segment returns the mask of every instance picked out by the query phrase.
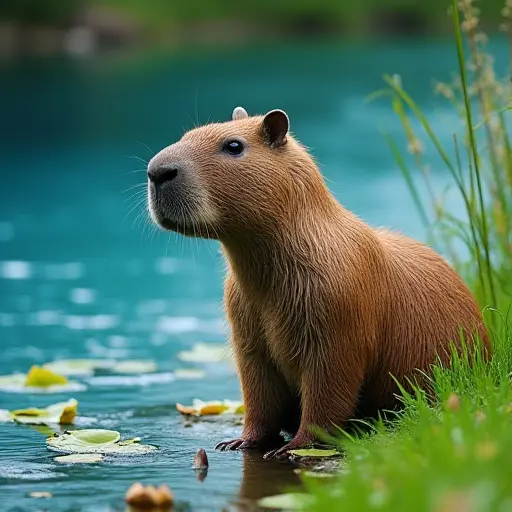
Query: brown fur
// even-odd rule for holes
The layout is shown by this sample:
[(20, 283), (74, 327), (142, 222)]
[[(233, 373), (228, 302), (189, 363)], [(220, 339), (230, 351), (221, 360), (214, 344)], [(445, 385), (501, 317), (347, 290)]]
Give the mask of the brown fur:
[[(296, 434), (290, 443), (269, 455), (281, 456), (289, 449), (304, 446), (316, 439), (309, 428), (314, 425), (330, 432), (334, 426), (345, 427), (349, 419), (398, 406), (397, 387), (390, 374), (402, 381), (417, 375), (417, 369), (429, 373), (437, 355), (443, 363), (449, 362), (450, 342), (459, 343), (459, 327), (469, 340), (476, 331), (488, 348), (488, 341), (480, 310), (465, 283), (434, 250), (403, 235), (370, 227), (334, 199), (309, 153), (283, 127), (284, 117), (248, 117), (238, 110), (231, 122), (207, 125), (186, 133), (181, 141), (161, 151), (150, 163), (150, 170), (170, 163), (180, 170), (180, 182), (172, 183), (158, 195), (150, 186), (151, 215), (161, 226), (184, 234), (221, 240), (229, 269), (225, 284), (225, 304), (232, 332), (231, 339), (246, 407), (245, 426), (240, 440), (220, 444), (222, 448), (240, 449), (278, 445), (282, 429)], [(232, 137), (242, 138), (248, 145), (244, 155), (236, 158), (221, 152), (222, 142)]]

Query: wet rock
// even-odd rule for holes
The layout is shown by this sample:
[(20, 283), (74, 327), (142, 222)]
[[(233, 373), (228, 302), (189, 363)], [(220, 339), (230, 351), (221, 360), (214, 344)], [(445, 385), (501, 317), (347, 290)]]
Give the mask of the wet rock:
[(197, 452), (194, 458), (194, 463), (192, 467), (193, 469), (198, 470), (203, 470), (208, 469), (209, 465), (208, 458), (206, 452), (203, 448), (202, 448), (197, 451)]

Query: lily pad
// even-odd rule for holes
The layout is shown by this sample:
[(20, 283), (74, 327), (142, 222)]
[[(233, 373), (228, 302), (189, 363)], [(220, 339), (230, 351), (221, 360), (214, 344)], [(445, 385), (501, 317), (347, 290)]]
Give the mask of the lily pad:
[(230, 359), (229, 352), (225, 345), (221, 344), (205, 343), (199, 342), (194, 345), (191, 350), (186, 351), (182, 351), (177, 354), (178, 359), (188, 362), (205, 363), (217, 363), (227, 358)]
[(117, 362), (113, 360), (91, 359), (66, 359), (64, 360), (55, 361), (44, 364), (43, 367), (55, 373), (66, 376), (91, 376), (99, 369), (106, 370), (112, 368)]
[(10, 415), (14, 421), (21, 423), (38, 425), (45, 424), (66, 424), (64, 425), (72, 424), (76, 416), (77, 412), (78, 403), (76, 399), (71, 399), (66, 402), (57, 403), (49, 406), (43, 409), (34, 408), (22, 409), (10, 411)]
[(229, 400), (219, 401), (213, 401), (205, 402), (198, 399), (194, 399), (193, 404), (189, 406), (185, 406), (179, 403), (176, 404), (177, 411), (186, 416), (207, 416), (212, 415), (235, 414), (239, 415), (245, 413), (245, 408), (243, 403)]
[(154, 361), (146, 360), (126, 360), (117, 362), (111, 369), (114, 373), (129, 374), (136, 374), (151, 373), (157, 371), (157, 366)]
[(140, 444), (140, 438), (120, 441), (120, 435), (117, 431), (94, 429), (84, 429), (82, 430), (66, 431), (61, 434), (54, 434), (54, 436), (47, 438), (46, 442), (48, 449), (66, 453), (91, 454), (104, 454), (137, 455), (144, 454), (158, 449), (154, 446)]
[(0, 376), (0, 390), (9, 392), (20, 393), (51, 393), (75, 391), (82, 391), (86, 389), (84, 385), (79, 383), (67, 380), (64, 376), (56, 374), (47, 369), (37, 366), (33, 366), (28, 374), (18, 373)]
[(290, 450), (288, 453), (295, 456), (302, 457), (310, 457), (314, 458), (319, 457), (332, 457), (340, 454), (339, 452), (333, 449), (299, 449), (295, 450)]
[(257, 503), (259, 507), (269, 509), (292, 510), (307, 510), (312, 507), (315, 501), (312, 496), (304, 493), (288, 493), (261, 498)]
[(68, 431), (73, 435), (74, 439), (81, 443), (90, 444), (109, 444), (118, 442), (120, 439), (120, 433), (116, 431), (99, 429), (89, 429), (87, 430), (82, 430)]
[(203, 370), (199, 369), (178, 369), (174, 371), (174, 374), (177, 379), (201, 379), (205, 377), (205, 373)]
[(102, 454), (97, 454), (92, 453), (88, 454), (74, 454), (58, 456), (53, 459), (57, 462), (66, 464), (89, 463), (97, 463), (102, 461), (104, 457)]

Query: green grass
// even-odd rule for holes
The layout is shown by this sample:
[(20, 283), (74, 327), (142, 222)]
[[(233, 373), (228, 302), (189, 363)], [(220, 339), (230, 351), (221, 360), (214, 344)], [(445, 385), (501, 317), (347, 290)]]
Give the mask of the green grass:
[[(435, 400), (428, 400), (424, 391), (417, 389), (413, 395), (404, 394), (405, 408), (396, 419), (387, 423), (377, 423), (373, 432), (356, 437), (343, 437), (340, 444), (345, 453), (343, 471), (333, 479), (306, 479), (306, 487), (314, 498), (315, 506), (308, 506), (307, 510), (355, 510), (462, 512), (471, 511), (512, 511), (512, 331), (508, 325), (508, 313), (511, 306), (512, 261), (512, 152), (506, 124), (510, 101), (509, 79), (500, 80), (495, 74), (491, 56), (486, 53), (484, 36), (478, 29), (478, 14), (471, 2), (454, 2), (452, 11), (455, 36), (455, 48), (459, 62), (458, 77), (453, 84), (439, 84), (437, 88), (447, 99), (460, 117), (462, 132), (454, 135), (451, 147), (445, 147), (437, 137), (435, 128), (404, 89), (398, 77), (386, 77), (388, 89), (378, 92), (390, 98), (408, 141), (410, 155), (403, 154), (397, 142), (387, 138), (435, 246), (445, 253), (471, 286), (482, 308), (492, 335), (493, 359), (486, 365), (477, 354), (476, 360), (454, 357), (449, 368), (435, 367), (429, 384)], [(434, 193), (430, 183), (424, 146), (428, 146), (452, 178), (455, 189), (464, 202), (464, 216), (454, 217), (445, 201)], [(427, 192), (427, 202), (422, 199), (418, 176)], [(456, 248), (458, 244), (467, 249), (464, 256)]]
[(307, 510), (329, 510), (436, 511), (451, 512), (512, 510), (512, 392), (509, 373), (512, 361), (512, 336), (505, 329), (500, 337), (496, 339), (496, 356), (488, 366), (480, 361), (470, 366), (467, 361), (455, 358), (451, 367), (444, 369), (437, 368), (431, 381), (438, 401), (434, 404), (429, 403), (424, 393), (418, 390), (416, 394), (404, 396), (405, 408), (397, 420), (386, 425), (382, 422), (376, 425), (374, 433), (340, 441), (345, 454), (345, 465), (341, 475), (333, 480), (306, 479), (306, 486), (316, 499), (316, 506)]

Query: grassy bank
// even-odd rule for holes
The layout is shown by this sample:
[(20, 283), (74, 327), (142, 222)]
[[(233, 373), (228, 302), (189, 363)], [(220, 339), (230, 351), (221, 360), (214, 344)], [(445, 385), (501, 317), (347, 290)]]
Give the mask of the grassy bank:
[[(388, 94), (409, 142), (409, 154), (403, 153), (394, 141), (389, 142), (430, 231), (435, 245), (449, 257), (473, 289), (486, 316), (492, 336), (494, 356), (489, 364), (455, 358), (450, 368), (435, 368), (431, 384), (437, 398), (436, 403), (429, 403), (422, 391), (403, 397), (407, 407), (393, 423), (376, 425), (373, 433), (357, 438), (343, 438), (342, 446), (346, 453), (343, 473), (331, 479), (308, 479), (307, 485), (315, 500), (308, 510), (357, 510), (463, 512), (512, 510), (512, 390), (510, 381), (512, 368), (512, 331), (508, 326), (512, 280), (512, 156), (508, 131), (510, 96), (509, 79), (500, 80), (494, 73), (491, 56), (486, 53), (486, 38), (479, 28), (478, 15), (470, 1), (462, 1), (453, 13), (455, 40), (454, 50), (459, 58), (458, 78), (451, 84), (437, 84), (437, 91), (445, 96), (460, 117), (462, 131), (455, 134), (450, 147), (444, 147), (436, 137), (436, 131), (403, 88), (398, 77), (387, 77)], [(428, 154), (423, 147), (429, 147), (451, 175), (455, 189), (465, 204), (465, 214), (459, 218), (453, 217), (448, 204), (431, 190), (428, 175)], [(421, 200), (420, 188), (427, 191), (430, 204)]]

